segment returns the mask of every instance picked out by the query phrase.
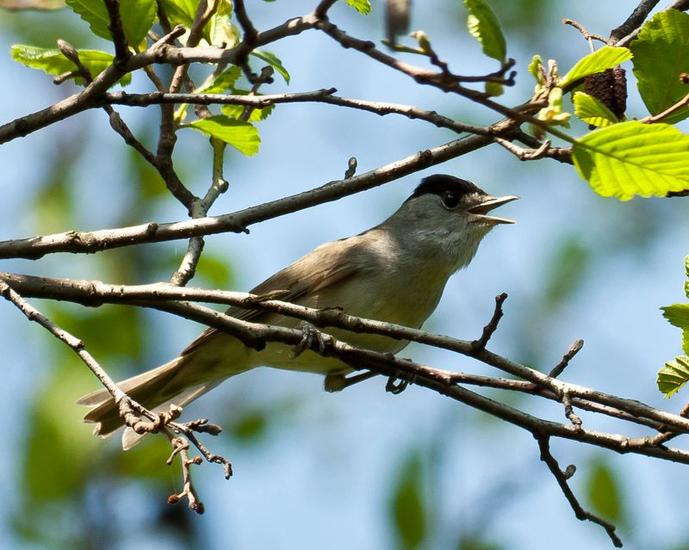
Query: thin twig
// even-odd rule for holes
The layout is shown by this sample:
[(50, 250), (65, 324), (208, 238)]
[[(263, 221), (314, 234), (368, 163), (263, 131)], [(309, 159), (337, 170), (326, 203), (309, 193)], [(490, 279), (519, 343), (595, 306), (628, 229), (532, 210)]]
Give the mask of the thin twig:
[(578, 30), (587, 41), (591, 52), (594, 52), (593, 40), (597, 40), (603, 43), (603, 44), (607, 44), (607, 40), (603, 37), (599, 35), (591, 33), (580, 23), (572, 19), (564, 18), (562, 21), (563, 24), (571, 26)]
[[(406, 175), (470, 152), (491, 142), (493, 138), (486, 136), (469, 136), (429, 149), (424, 150), (405, 158), (344, 180), (333, 181), (314, 189), (289, 196), (230, 214), (168, 223), (149, 222), (141, 225), (87, 232), (70, 231), (62, 233), (0, 242), (0, 258), (20, 257), (37, 259), (48, 253), (61, 252), (91, 253), (102, 250), (150, 242), (156, 242), (224, 232), (246, 232), (249, 225), (331, 201), (385, 184)], [(498, 134), (500, 128), (509, 128), (511, 121), (505, 121), (492, 126)]]
[(545, 140), (537, 149), (525, 149), (516, 145), (504, 138), (496, 137), (495, 141), (504, 148), (514, 154), (519, 160), (526, 161), (538, 160), (547, 156), (551, 148), (551, 144), (550, 140)]
[(556, 480), (560, 488), (575, 514), (576, 518), (582, 521), (589, 521), (598, 524), (604, 528), (614, 545), (619, 548), (623, 546), (622, 542), (615, 532), (616, 528), (613, 524), (603, 519), (584, 509), (578, 501), (568, 484), (568, 480), (571, 475), (572, 469), (569, 467), (567, 472), (563, 472), (550, 450), (550, 438), (546, 436), (535, 436), (538, 442), (540, 451), (540, 458), (546, 464)]
[(612, 45), (616, 45), (623, 38), (635, 30), (640, 28), (652, 10), (659, 2), (659, 0), (642, 0), (624, 22), (611, 31), (609, 40), (607, 42)]
[[(663, 111), (655, 115), (649, 115), (641, 119), (640, 118), (640, 122), (647, 123), (655, 123), (661, 121), (666, 118), (672, 115), (678, 111), (688, 106), (689, 106), (689, 93), (675, 103)], [(680, 77), (685, 84), (684, 79), (686, 79), (686, 74), (683, 80), (681, 74)]]
[(484, 327), (480, 338), (471, 342), (472, 348), (476, 351), (485, 348), (493, 334), (494, 334), (503, 315), (503, 305), (508, 296), (507, 293), (501, 293), (495, 297), (495, 306), (493, 314), (488, 324)]
[(561, 360), (550, 372), (548, 376), (555, 378), (559, 377), (577, 353), (583, 348), (584, 342), (582, 339), (578, 339), (571, 344), (567, 352), (563, 356)]
[(125, 34), (120, 14), (120, 0), (104, 0), (109, 19), (108, 28), (111, 34), (115, 48), (115, 63), (123, 64), (130, 55), (129, 48)]
[[(530, 382), (518, 381), (503, 382), (492, 378), (471, 379), (460, 373), (434, 371), (434, 377), (448, 385), (465, 381), (479, 385), (524, 391), (559, 401), (565, 391), (576, 406), (588, 410), (586, 403), (597, 403), (601, 407), (595, 411), (634, 422), (641, 418), (652, 421), (642, 423), (658, 431), (677, 431), (689, 433), (689, 421), (683, 417), (663, 412), (635, 400), (628, 400), (572, 384), (564, 383), (484, 350), (475, 351), (471, 342), (387, 323), (350, 316), (338, 310), (319, 310), (240, 292), (180, 288), (164, 284), (142, 285), (138, 286), (110, 285), (96, 281), (82, 281), (66, 279), (51, 279), (0, 272), (0, 278), (29, 296), (65, 300), (96, 306), (106, 303), (135, 304), (166, 309), (165, 300), (191, 300), (238, 306), (247, 309), (259, 309), (300, 319), (318, 327), (337, 327), (356, 332), (363, 332), (422, 343), (473, 357), (526, 380), (534, 379)], [(292, 345), (304, 339), (302, 331), (257, 325), (230, 318), (232, 323), (221, 325), (224, 330), (229, 330), (240, 338), (264, 339), (268, 335)], [(203, 321), (225, 319), (216, 312), (212, 316), (194, 309), (194, 315), (201, 315)], [(183, 304), (176, 304), (172, 313), (189, 312)]]

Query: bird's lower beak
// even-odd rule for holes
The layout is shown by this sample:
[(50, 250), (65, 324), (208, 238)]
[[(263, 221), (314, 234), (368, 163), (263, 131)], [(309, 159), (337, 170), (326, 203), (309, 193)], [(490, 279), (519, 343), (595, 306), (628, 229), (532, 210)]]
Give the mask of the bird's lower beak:
[(478, 221), (487, 222), (495, 224), (513, 224), (517, 222), (510, 219), (486, 215), (487, 213), (500, 206), (518, 199), (520, 197), (514, 196), (492, 197), (488, 196), (480, 203), (469, 209), (469, 213), (470, 213), (478, 217)]

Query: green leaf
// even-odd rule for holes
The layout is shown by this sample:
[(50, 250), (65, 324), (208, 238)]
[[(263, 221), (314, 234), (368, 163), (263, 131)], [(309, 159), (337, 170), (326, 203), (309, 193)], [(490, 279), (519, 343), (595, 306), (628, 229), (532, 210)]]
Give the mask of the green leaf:
[(182, 25), (187, 28), (190, 28), (194, 20), (197, 9), (197, 3), (193, 0), (160, 0), (161, 5), (166, 15), (171, 26)]
[[(143, 40), (152, 26), (156, 16), (156, 9), (157, 5), (155, 0), (120, 0), (120, 15), (127, 40), (130, 46), (136, 46)], [(88, 23), (93, 33), (107, 40), (113, 40), (108, 26), (110, 21), (104, 0), (66, 0), (67, 5), (84, 20)]]
[(673, 325), (682, 329), (689, 329), (689, 304), (675, 304), (659, 308), (663, 311), (663, 316)]
[(587, 488), (586, 491), (590, 504), (594, 512), (616, 523), (624, 522), (625, 516), (621, 491), (619, 482), (613, 470), (607, 462), (602, 460), (597, 460), (590, 469), (586, 483)]
[(412, 550), (420, 547), (428, 532), (426, 507), (422, 495), (423, 476), (421, 460), (418, 452), (413, 451), (402, 465), (399, 472), (389, 504), (394, 525), (399, 536), (402, 548)]
[[(252, 110), (248, 119), (249, 122), (256, 122), (264, 120), (271, 114), (274, 108), (274, 105), (269, 105), (268, 107), (251, 109)], [(221, 109), (222, 113), (232, 119), (239, 120), (244, 111), (244, 106), (240, 105), (234, 105), (226, 104), (228, 105), (223, 105)]]
[(573, 100), (575, 115), (588, 124), (599, 127), (605, 127), (619, 122), (617, 116), (603, 103), (596, 98), (583, 92), (578, 91), (573, 94)]
[[(11, 50), (11, 55), (14, 60), (28, 67), (41, 70), (52, 75), (59, 75), (77, 70), (75, 64), (64, 56), (58, 49), (50, 48), (41, 48), (25, 45), (12, 45)], [(78, 50), (79, 58), (94, 78), (113, 63), (114, 57), (110, 54), (96, 50)], [(131, 83), (131, 74), (127, 74), (118, 82), (123, 85)], [(75, 75), (75, 80), (79, 83), (83, 83), (83, 78)]]
[(665, 124), (646, 124), (636, 121), (628, 121), (594, 131), (577, 140), (573, 148), (573, 160), (579, 175), (589, 183), (594, 191), (602, 196), (628, 200), (637, 195), (646, 197), (653, 196), (665, 196), (668, 192), (689, 189), (689, 137), (672, 126)]
[(464, 0), (464, 3), (469, 13), (467, 19), (467, 27), (470, 34), (481, 44), (483, 53), (488, 56), (502, 63), (506, 61), (506, 42), (497, 18), (487, 3), (483, 0)]
[(208, 42), (212, 45), (219, 47), (232, 48), (237, 45), (240, 39), (240, 32), (236, 25), (233, 24), (228, 16), (214, 15), (209, 22), (206, 29)]
[[(633, 72), (637, 79), (638, 90), (646, 106), (651, 114), (656, 115), (672, 105), (689, 93), (689, 87), (680, 81), (679, 75), (689, 70), (689, 15), (676, 10), (667, 10), (658, 13), (651, 19), (645, 23), (636, 39), (631, 42), (630, 47), (634, 55)], [(665, 119), (669, 123), (677, 122), (689, 116), (689, 107), (684, 107)]]
[(370, 0), (347, 0), (347, 4), (354, 9), (360, 13), (367, 15), (371, 12), (371, 5)]
[(675, 304), (659, 308), (663, 311), (663, 316), (674, 326), (682, 329), (682, 346), (685, 354), (689, 355), (689, 304)]
[(212, 79), (195, 90), (194, 93), (201, 93), (212, 94), (221, 93), (234, 87), (235, 83), (241, 75), (241, 69), (237, 66), (233, 66), (221, 73), (213, 79)]
[(632, 58), (633, 54), (628, 48), (609, 46), (606, 45), (594, 52), (580, 59), (561, 80), (558, 84), (560, 87), (565, 88), (573, 84), (577, 81), (589, 75), (595, 74), (617, 66), (619, 64)]
[(264, 50), (253, 50), (250, 54), (261, 59), (273, 67), (283, 78), (288, 85), (290, 81), (290, 75), (283, 65), (280, 59), (276, 55), (271, 52)]
[(669, 398), (685, 385), (689, 378), (689, 357), (685, 356), (677, 356), (674, 361), (666, 362), (664, 367), (659, 370), (657, 376), (657, 383), (659, 391), (665, 394), (665, 398)]
[[(266, 106), (268, 107), (252, 109), (248, 122), (255, 122), (265, 120), (273, 111), (275, 105)], [(240, 105), (235, 105), (227, 104), (222, 106), (221, 111), (227, 116), (233, 119), (239, 120), (244, 111), (244, 106)], [(232, 94), (243, 95), (250, 93), (246, 90), (234, 89)]]
[(485, 82), (484, 87), (485, 93), (492, 97), (496, 97), (502, 95), (504, 92), (504, 86), (497, 82)]
[(186, 125), (213, 137), (221, 140), (235, 148), (246, 156), (250, 156), (258, 152), (260, 141), (259, 133), (253, 125), (247, 122), (234, 120), (222, 115), (218, 115), (209, 118), (196, 120)]

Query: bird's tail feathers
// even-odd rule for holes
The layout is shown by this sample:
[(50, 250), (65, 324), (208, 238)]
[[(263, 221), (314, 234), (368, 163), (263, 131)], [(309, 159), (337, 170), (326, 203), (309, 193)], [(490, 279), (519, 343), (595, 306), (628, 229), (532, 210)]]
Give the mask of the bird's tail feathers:
[[(210, 381), (188, 388), (180, 387), (179, 381), (174, 379), (189, 358), (182, 356), (156, 368), (117, 383), (118, 387), (124, 391), (128, 396), (145, 407), (156, 412), (161, 412), (167, 409), (171, 403), (184, 406), (208, 391), (220, 382)], [(91, 407), (90, 411), (84, 416), (84, 422), (97, 424), (93, 433), (102, 437), (107, 437), (123, 425), (123, 421), (119, 413), (119, 408), (110, 394), (107, 390), (103, 389), (86, 395), (78, 400), (77, 404)], [(128, 428), (123, 435), (123, 446), (125, 450), (135, 445), (143, 436), (136, 433)]]

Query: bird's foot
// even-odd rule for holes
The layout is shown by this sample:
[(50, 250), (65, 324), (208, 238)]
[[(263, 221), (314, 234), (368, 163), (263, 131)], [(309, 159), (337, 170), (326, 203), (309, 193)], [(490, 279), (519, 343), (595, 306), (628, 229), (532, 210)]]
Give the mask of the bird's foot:
[(389, 377), (385, 387), (386, 391), (391, 393), (395, 395), (402, 393), (409, 385), (414, 383), (416, 377), (415, 374), (404, 373), (399, 371), (394, 375)]
[(299, 343), (294, 346), (292, 350), (291, 358), (294, 359), (296, 358), (308, 349), (312, 349), (322, 354), (326, 352), (329, 343), (328, 336), (320, 331), (313, 325), (305, 321), (299, 324), (302, 331), (302, 338)]

